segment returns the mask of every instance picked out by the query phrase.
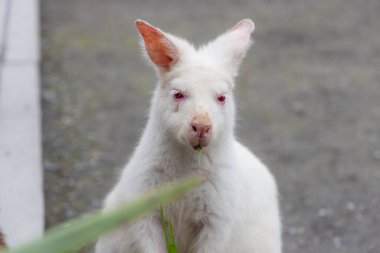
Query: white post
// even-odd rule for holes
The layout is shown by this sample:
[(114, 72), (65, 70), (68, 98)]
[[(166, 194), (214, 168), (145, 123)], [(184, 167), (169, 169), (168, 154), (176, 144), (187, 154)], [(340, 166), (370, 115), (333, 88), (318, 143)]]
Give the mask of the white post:
[(10, 247), (20, 244), (42, 235), (44, 226), (44, 210), (42, 172), (41, 125), (39, 59), (40, 61), (39, 16), (39, 0), (0, 0), (0, 47), (3, 52), (3, 56), (0, 60), (0, 227), (6, 237), (6, 241)]

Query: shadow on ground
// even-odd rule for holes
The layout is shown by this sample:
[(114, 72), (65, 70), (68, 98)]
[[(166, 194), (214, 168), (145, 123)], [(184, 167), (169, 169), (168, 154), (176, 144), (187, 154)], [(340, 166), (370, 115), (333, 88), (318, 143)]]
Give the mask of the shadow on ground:
[(242, 67), (237, 89), (239, 112), (238, 137), (268, 164), (278, 180), (281, 195), (284, 229), (284, 252), (319, 252), (380, 253), (380, 70), (380, 2), (376, 0), (362, 2), (330, 0), (310, 1), (297, 0), (247, 1), (192, 1), (184, 4), (173, 0), (157, 1), (76, 1), (42, 0), (42, 7), (42, 80), (45, 189), (48, 227), (99, 207), (104, 194), (109, 190), (136, 143), (146, 120), (150, 94), (155, 81), (154, 73), (144, 62), (139, 52), (138, 37), (133, 25), (136, 18), (144, 18), (170, 32), (184, 37), (199, 44), (217, 35), (242, 18), (249, 17), (256, 22), (255, 43)]

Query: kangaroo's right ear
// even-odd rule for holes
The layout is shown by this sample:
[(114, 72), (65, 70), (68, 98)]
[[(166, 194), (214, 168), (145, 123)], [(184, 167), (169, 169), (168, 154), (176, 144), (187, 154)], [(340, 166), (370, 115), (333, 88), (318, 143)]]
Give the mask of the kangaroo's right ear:
[(231, 71), (232, 76), (236, 76), (238, 71), (239, 66), (247, 51), (252, 43), (251, 36), (255, 28), (254, 22), (250, 19), (244, 19), (239, 22), (225, 33), (221, 35), (213, 41), (208, 44), (203, 50), (211, 52), (218, 60), (218, 62), (224, 64), (224, 65), (228, 71)]
[(174, 44), (164, 32), (157, 28), (142, 20), (136, 20), (135, 24), (142, 37), (146, 51), (149, 57), (154, 64), (162, 71), (166, 72), (170, 70), (174, 64), (178, 61), (179, 57), (178, 50)]

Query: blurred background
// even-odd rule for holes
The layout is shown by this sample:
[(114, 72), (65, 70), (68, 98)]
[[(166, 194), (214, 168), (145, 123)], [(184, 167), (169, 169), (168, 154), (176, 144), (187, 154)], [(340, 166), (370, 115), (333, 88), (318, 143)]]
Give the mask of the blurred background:
[(119, 173), (133, 150), (146, 121), (150, 97), (156, 81), (154, 72), (141, 57), (134, 20), (138, 18), (144, 19), (168, 32), (184, 37), (198, 45), (212, 39), (243, 18), (252, 18), (256, 25), (255, 42), (242, 66), (237, 82), (236, 95), (238, 106), (238, 139), (251, 148), (269, 166), (279, 185), (283, 224), (284, 252), (298, 252), (319, 253), (323, 252), (380, 253), (380, 0), (355, 1), (351, 0), (263, 0), (207, 1), (143, 0), (139, 1), (93, 0), (82, 1), (41, 0), (42, 60), (43, 158), (47, 222), (48, 227), (99, 208), (105, 195), (116, 181)]

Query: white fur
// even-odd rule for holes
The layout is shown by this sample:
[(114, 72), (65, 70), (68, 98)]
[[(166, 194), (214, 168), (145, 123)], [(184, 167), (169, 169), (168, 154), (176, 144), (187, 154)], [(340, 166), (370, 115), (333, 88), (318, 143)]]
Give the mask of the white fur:
[[(168, 205), (165, 211), (172, 221), (177, 245), (180, 253), (281, 253), (281, 233), (276, 183), (267, 168), (245, 147), (236, 141), (234, 135), (235, 107), (232, 92), (234, 85), (233, 77), (237, 74), (238, 65), (251, 43), (250, 36), (254, 27), (251, 20), (243, 20), (231, 30), (222, 35), (214, 41), (196, 50), (190, 43), (173, 35), (165, 34), (176, 46), (180, 60), (168, 71), (158, 69), (160, 79), (153, 96), (148, 122), (138, 145), (131, 159), (124, 169), (119, 181), (107, 197), (105, 203), (106, 209), (126, 202), (151, 188), (169, 181), (175, 180), (198, 172), (197, 154), (186, 140), (186, 132), (193, 117), (200, 113), (207, 113), (212, 123), (212, 139), (210, 144), (202, 149), (200, 170), (209, 174), (210, 179), (184, 197)], [(159, 212), (156, 212), (100, 238), (96, 246), (96, 253), (162, 253), (166, 252)], [(173, 101), (172, 94), (173, 89), (184, 91), (187, 97), (180, 103)], [(221, 94), (227, 97), (224, 105), (217, 103), (216, 97)]]

